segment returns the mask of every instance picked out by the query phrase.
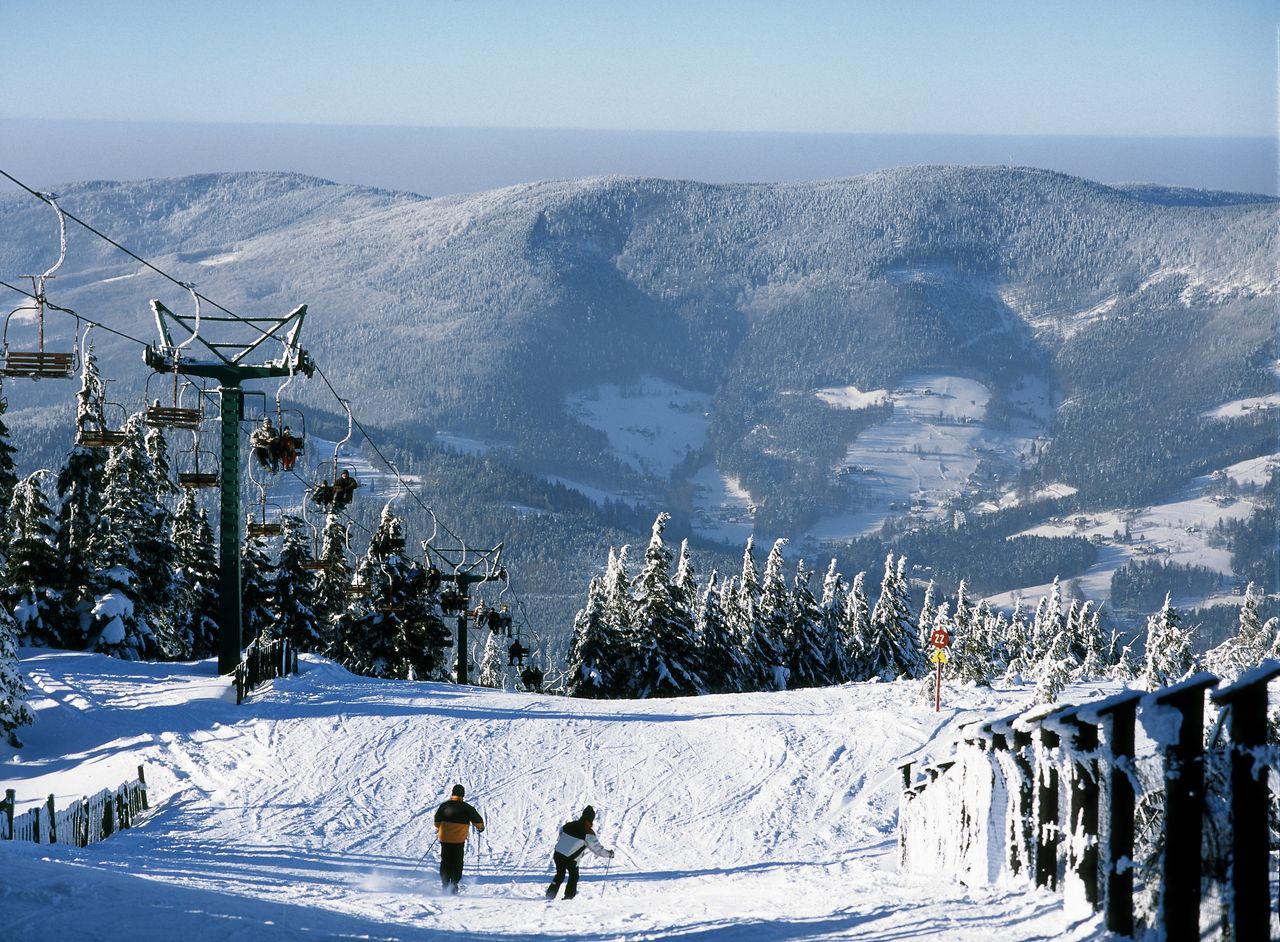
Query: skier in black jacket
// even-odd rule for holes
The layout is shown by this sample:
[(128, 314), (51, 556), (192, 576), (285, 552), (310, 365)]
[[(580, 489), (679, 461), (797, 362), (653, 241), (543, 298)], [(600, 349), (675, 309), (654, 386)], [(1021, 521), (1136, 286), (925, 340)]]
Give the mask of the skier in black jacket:
[(443, 888), (454, 893), (458, 892), (463, 869), (465, 843), (472, 824), (481, 833), (485, 828), (484, 821), (475, 808), (463, 800), (466, 791), (461, 784), (455, 784), (452, 789), (451, 798), (440, 805), (435, 814), (434, 821), (438, 831), (441, 852), (440, 871)]
[(557, 873), (545, 892), (548, 899), (555, 898), (567, 872), (568, 882), (563, 899), (567, 900), (575, 897), (579, 878), (578, 859), (586, 848), (598, 856), (610, 859), (614, 858), (614, 851), (605, 849), (596, 838), (593, 826), (595, 815), (594, 807), (588, 805), (583, 810), (579, 818), (566, 824), (561, 828), (553, 856)]

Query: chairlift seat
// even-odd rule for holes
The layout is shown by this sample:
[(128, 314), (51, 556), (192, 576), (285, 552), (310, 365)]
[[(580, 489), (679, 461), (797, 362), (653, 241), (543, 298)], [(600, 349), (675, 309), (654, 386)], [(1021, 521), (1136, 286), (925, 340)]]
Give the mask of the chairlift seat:
[(102, 448), (117, 447), (123, 444), (125, 440), (125, 433), (119, 430), (99, 429), (82, 429), (77, 432), (76, 442), (78, 446), (93, 448)]
[(358, 599), (367, 597), (369, 594), (369, 584), (360, 582), (353, 582), (344, 587), (344, 595), (350, 599)]
[(249, 537), (274, 537), (282, 535), (283, 531), (283, 524), (272, 522), (250, 522), (247, 526), (247, 532)]
[(199, 409), (165, 406), (154, 403), (146, 407), (145, 418), (146, 424), (155, 427), (195, 430), (199, 427), (203, 419), (203, 412)]
[(210, 488), (219, 486), (219, 475), (215, 472), (179, 472), (178, 477), (179, 486), (191, 488)]
[(383, 613), (392, 613), (403, 612), (406, 607), (402, 604), (387, 604), (376, 604), (374, 607), (375, 611)]
[(70, 378), (74, 368), (74, 357), (72, 353), (52, 353), (40, 351), (8, 351), (5, 356), (3, 375), (12, 377), (37, 378)]
[(323, 559), (308, 559), (301, 562), (301, 569), (312, 571), (327, 571), (335, 567), (331, 561)]
[(440, 605), (445, 612), (458, 613), (466, 610), (467, 597), (461, 593), (455, 590), (446, 590), (440, 594)]

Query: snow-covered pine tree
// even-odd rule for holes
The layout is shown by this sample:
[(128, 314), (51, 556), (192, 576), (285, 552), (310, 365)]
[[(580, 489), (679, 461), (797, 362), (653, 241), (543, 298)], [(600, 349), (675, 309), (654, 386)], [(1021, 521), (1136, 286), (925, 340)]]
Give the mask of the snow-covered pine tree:
[[(105, 456), (103, 450), (74, 445), (68, 454), (57, 478), (57, 492), (60, 502), (55, 543), (61, 567), (59, 586), (64, 611), (61, 618), (63, 642), (68, 648), (84, 648), (87, 644), (91, 610), (95, 602), (94, 582), (95, 566), (92, 557), (91, 542), (101, 508), (105, 482)], [(102, 385), (90, 343), (82, 354), (81, 388), (77, 396), (77, 428), (99, 428), (102, 420), (97, 414), (97, 404), (101, 401)]]
[(1109, 644), (1110, 654), (1108, 658), (1110, 665), (1106, 672), (1108, 678), (1127, 684), (1137, 679), (1140, 671), (1133, 656), (1133, 642), (1124, 642), (1119, 633), (1113, 630)]
[(702, 595), (696, 622), (697, 636), (700, 651), (699, 656), (705, 690), (710, 693), (726, 693), (739, 691), (744, 670), (740, 640), (730, 627), (722, 607), (722, 586), (718, 579), (718, 573), (713, 570)]
[(282, 542), (276, 566), (274, 583), (275, 619), (269, 633), (274, 637), (286, 639), (298, 651), (315, 652), (323, 650), (324, 643), (318, 617), (313, 607), (316, 580), (315, 571), (305, 565), (311, 561), (311, 542), (309, 530), (301, 519), (291, 514), (281, 516)]
[(321, 650), (335, 659), (342, 659), (337, 646), (337, 624), (348, 608), (348, 589), (351, 583), (351, 570), (347, 560), (347, 529), (337, 515), (331, 514), (326, 517), (322, 534), (319, 558), (326, 566), (319, 573), (314, 584), (314, 595), (312, 604), (321, 638)]
[(602, 584), (602, 614), (613, 648), (610, 669), (612, 684), (609, 691), (609, 696), (630, 698), (638, 695), (638, 686), (635, 675), (637, 654), (639, 645), (635, 630), (636, 618), (633, 599), (630, 593), (631, 581), (627, 568), (627, 559), (630, 549), (629, 545), (624, 545), (616, 553), (610, 549)]
[(271, 635), (271, 626), (276, 622), (276, 604), (274, 594), (275, 568), (269, 556), (263, 538), (256, 536), (247, 536), (242, 544), (241, 559), (242, 625), (242, 636), (245, 645), (260, 637), (268, 639)]
[(824, 619), (810, 588), (813, 573), (800, 559), (794, 579), (791, 597), (789, 625), (783, 639), (790, 673), (789, 684), (794, 688), (824, 686), (831, 683), (831, 673), (828, 661), (829, 646)]
[(1037, 669), (1037, 685), (1035, 691), (1035, 703), (1051, 703), (1056, 702), (1061, 693), (1072, 680), (1079, 667), (1071, 651), (1070, 642), (1065, 624), (1059, 626), (1057, 634), (1048, 645)]
[(1263, 623), (1258, 613), (1259, 594), (1255, 584), (1249, 583), (1239, 611), (1237, 633), (1205, 654), (1205, 668), (1215, 673), (1226, 683), (1232, 682), (1246, 671), (1258, 665), (1265, 659), (1280, 656), (1280, 619), (1274, 617)]
[(41, 481), (47, 472), (37, 471), (13, 487), (6, 515), (10, 528), (4, 561), (5, 592), (3, 603), (13, 614), (21, 643), (34, 646), (61, 647), (66, 644), (61, 628), (61, 595), (57, 587), (60, 581), (59, 565), (53, 543), (55, 535), (52, 513)]
[(605, 698), (613, 695), (616, 685), (613, 674), (618, 644), (605, 613), (603, 577), (593, 576), (589, 584), (585, 606), (575, 615), (571, 642), (566, 661), (565, 691), (567, 695), (576, 697)]
[(152, 473), (156, 487), (156, 500), (159, 505), (166, 505), (176, 495), (179, 489), (172, 479), (171, 465), (167, 440), (163, 431), (158, 428), (148, 428), (144, 437), (145, 447), (151, 461)]
[[(91, 577), (94, 594), (87, 641), (92, 649), (129, 660), (146, 659), (161, 651), (151, 615), (172, 602), (167, 592), (156, 591), (156, 585), (171, 586), (172, 551), (167, 558), (158, 553), (154, 528), (167, 519), (155, 500), (156, 487), (146, 449), (141, 415), (134, 415), (124, 424), (124, 442), (113, 450), (104, 471), (102, 502), (89, 542), (89, 553), (96, 570)], [(147, 567), (159, 566), (162, 572), (147, 571)]]
[(4, 606), (0, 606), (0, 732), (15, 749), (21, 746), (16, 730), (20, 727), (32, 723), (35, 717), (26, 700), (27, 690), (23, 679), (17, 654), (18, 641), (16, 624)]
[(895, 569), (892, 551), (887, 556), (879, 597), (870, 617), (870, 637), (866, 652), (866, 662), (869, 676), (889, 680), (900, 677), (909, 678), (922, 676), (925, 666), (925, 660), (911, 616), (905, 567), (906, 557), (901, 557)]
[[(951, 674), (959, 682), (989, 687), (993, 674), (993, 654), (988, 624), (992, 616), (985, 600), (968, 609), (962, 620), (963, 628), (957, 628), (953, 636)], [(958, 612), (952, 620), (960, 620)], [(965, 599), (962, 593), (957, 599)]]
[(1102, 634), (1100, 611), (1093, 607), (1093, 600), (1087, 600), (1082, 604), (1078, 613), (1072, 645), (1073, 651), (1083, 652), (1081, 663), (1081, 679), (1100, 679), (1106, 676), (1109, 664), (1107, 639)]
[(642, 697), (693, 695), (703, 691), (698, 652), (691, 612), (684, 606), (684, 590), (671, 583), (671, 555), (661, 537), (671, 515), (663, 511), (654, 521), (642, 568), (633, 585), (634, 620), (634, 648), (631, 656), (630, 675), (636, 696)]
[(1061, 607), (1061, 590), (1059, 578), (1055, 576), (1048, 596), (1042, 598), (1037, 606), (1031, 630), (1030, 654), (1037, 664), (1043, 660), (1047, 649), (1052, 645), (1058, 634), (1063, 628), (1063, 615)]
[(677, 602), (689, 614), (691, 621), (696, 621), (695, 614), (700, 603), (699, 592), (696, 577), (696, 571), (689, 553), (687, 539), (682, 539), (672, 582)]
[(789, 670), (786, 666), (784, 644), (790, 618), (790, 600), (783, 572), (782, 547), (786, 544), (786, 539), (777, 539), (767, 558), (748, 649), (748, 664), (753, 680), (753, 688), (759, 690), (786, 690)]
[(1190, 632), (1181, 627), (1179, 615), (1171, 603), (1171, 597), (1167, 594), (1161, 610), (1148, 618), (1144, 665), (1139, 679), (1145, 689), (1153, 691), (1162, 687), (1179, 682), (1190, 674), (1194, 668)]
[[(936, 603), (934, 599), (935, 583), (931, 578), (926, 587), (920, 612), (917, 620), (918, 630), (918, 638), (921, 650), (929, 651), (929, 638), (932, 631), (935, 617), (935, 609)], [(960, 589), (963, 591), (963, 582)]]
[(173, 623), (174, 637), (185, 653), (179, 656), (186, 658), (201, 659), (217, 654), (218, 634), (218, 564), (216, 548), (207, 516), (199, 506), (193, 490), (188, 489), (184, 493), (174, 515), (172, 537), (175, 548), (175, 603)]
[(865, 572), (859, 572), (855, 576), (847, 596), (840, 623), (841, 641), (849, 667), (848, 681), (864, 681), (872, 678), (870, 659), (871, 631), (871, 607), (865, 589)]
[[(10, 441), (9, 430), (3, 418), (7, 405), (7, 400), (0, 394), (0, 515), (4, 514), (11, 504), (14, 490), (18, 480), (13, 456), (16, 450)], [(0, 516), (0, 533), (6, 532), (9, 528), (7, 520)]]
[(749, 535), (745, 544), (741, 572), (736, 583), (736, 595), (733, 610), (734, 618), (732, 623), (742, 642), (743, 660), (746, 670), (743, 679), (743, 691), (774, 689), (772, 674), (762, 679), (758, 673), (756, 660), (752, 653), (757, 631), (758, 614), (760, 599), (760, 580), (754, 557), (754, 535)]
[(445, 678), (449, 669), (448, 653), (452, 637), (435, 612), (434, 600), (426, 596), (421, 572), (403, 554), (402, 523), (387, 504), (370, 542), (370, 552), (357, 567), (356, 577), (370, 586), (369, 598), (363, 603), (352, 607), (340, 622), (342, 634), (340, 642), (344, 663), (353, 671), (375, 677), (424, 680)]
[(485, 642), (479, 666), (477, 681), (480, 686), (491, 688), (506, 688), (506, 671), (507, 662), (497, 640), (498, 632), (489, 632)]
[(741, 692), (750, 690), (752, 681), (747, 660), (749, 625), (740, 607), (741, 597), (740, 585), (736, 576), (731, 576), (718, 584), (719, 609), (724, 621), (727, 651), (730, 651), (735, 668), (733, 674), (725, 677), (726, 692)]
[(833, 558), (824, 577), (822, 595), (818, 604), (819, 616), (822, 620), (827, 648), (826, 657), (830, 684), (842, 684), (854, 679), (854, 666), (843, 629), (843, 618), (847, 600), (847, 593), (842, 574), (837, 569), (837, 561)]
[(1009, 683), (1020, 683), (1026, 677), (1030, 677), (1033, 664), (1031, 645), (1031, 633), (1022, 609), (1022, 600), (1017, 599), (1004, 634), (1003, 643), (1005, 655), (1005, 665), (1002, 678)]

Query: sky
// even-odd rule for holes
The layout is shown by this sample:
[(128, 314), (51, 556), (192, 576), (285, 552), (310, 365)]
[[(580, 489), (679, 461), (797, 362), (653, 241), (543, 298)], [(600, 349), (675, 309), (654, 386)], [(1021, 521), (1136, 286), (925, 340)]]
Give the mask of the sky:
[[(288, 167), (258, 165), (304, 146), (340, 147), (288, 136), (287, 126), (558, 130), (636, 135), (632, 140), (519, 137), (516, 149), (545, 148), (550, 159), (530, 167), (527, 155), (489, 154), (480, 164), (512, 162), (502, 173), (466, 175), (469, 154), (457, 179), (424, 179), (416, 188), (437, 192), (518, 180), (520, 173), (573, 176), (583, 163), (575, 147), (597, 156), (587, 171), (715, 176), (715, 160), (669, 166), (639, 160), (634, 146), (663, 150), (651, 133), (945, 136), (1010, 136), (1275, 138), (1278, 5), (1258, 0), (1225, 3), (1179, 0), (1071, 3), (777, 0), (627, 0), (366, 0), (362, 2), (227, 0), (3, 0), (0, 27), (13, 52), (0, 95), (0, 159), (60, 167), (70, 151), (86, 152), (68, 171), (78, 176), (141, 176), (182, 144), (159, 134), (136, 133), (131, 154), (127, 128), (173, 123), (228, 128), (212, 138), (189, 132), (223, 162), (199, 169), (295, 169), (318, 154), (301, 155)], [(775, 179), (840, 173), (804, 165), (807, 143), (779, 159), (798, 161), (789, 173), (765, 166), (734, 171), (737, 179)], [(388, 139), (373, 137), (356, 146), (371, 168), (369, 183), (405, 185), (380, 169)], [(254, 149), (252, 126), (279, 129), (267, 154)], [(48, 128), (103, 121), (126, 139), (115, 145), (104, 124), (83, 124), (66, 141)], [(192, 173), (196, 165), (173, 158), (159, 168)], [(1194, 174), (1171, 171), (1163, 182), (1193, 182)], [(1274, 158), (1253, 176), (1274, 178)], [(729, 163), (742, 140), (722, 147)], [(955, 162), (974, 160), (961, 147)]]

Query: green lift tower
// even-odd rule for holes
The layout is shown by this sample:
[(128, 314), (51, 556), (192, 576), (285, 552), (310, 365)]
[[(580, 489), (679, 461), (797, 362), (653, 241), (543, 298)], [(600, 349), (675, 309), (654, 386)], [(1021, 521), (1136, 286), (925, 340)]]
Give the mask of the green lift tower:
[[(155, 299), (151, 303), (160, 340), (156, 346), (148, 346), (143, 354), (146, 364), (158, 373), (207, 378), (217, 381), (220, 400), (220, 435), (219, 596), (220, 600), (218, 666), (219, 674), (233, 673), (242, 656), (241, 528), (244, 524), (241, 507), (240, 423), (243, 418), (243, 381), (289, 377), (299, 373), (311, 377), (316, 365), (298, 343), (307, 305), (302, 305), (283, 318), (177, 315)], [(251, 357), (272, 352), (279, 353), (275, 358), (252, 364)], [(172, 329), (184, 331), (186, 336), (175, 345)], [(199, 344), (200, 357), (189, 356), (186, 348)], [(163, 414), (167, 407), (157, 404), (153, 408)]]

